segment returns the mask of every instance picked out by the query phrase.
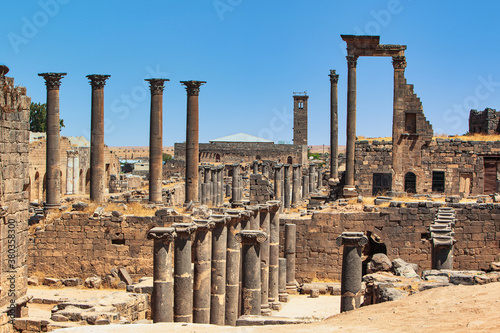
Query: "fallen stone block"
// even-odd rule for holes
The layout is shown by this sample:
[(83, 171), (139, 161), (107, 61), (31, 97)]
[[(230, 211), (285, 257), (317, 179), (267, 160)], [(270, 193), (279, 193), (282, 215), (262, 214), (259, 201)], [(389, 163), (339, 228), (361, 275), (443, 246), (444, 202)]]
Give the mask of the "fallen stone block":
[(237, 319), (236, 326), (254, 326), (273, 325), (296, 324), (308, 323), (309, 321), (302, 319), (279, 317), (257, 316), (251, 315), (245, 315)]

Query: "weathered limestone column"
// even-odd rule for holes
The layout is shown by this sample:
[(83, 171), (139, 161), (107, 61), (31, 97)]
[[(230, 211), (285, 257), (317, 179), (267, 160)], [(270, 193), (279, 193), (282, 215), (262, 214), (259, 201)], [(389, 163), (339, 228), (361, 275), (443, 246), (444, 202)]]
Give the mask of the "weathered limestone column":
[(296, 224), (285, 224), (285, 254), (287, 266), (286, 269), (286, 287), (290, 294), (296, 292), (295, 268), (296, 234)]
[[(269, 308), (269, 271), (270, 249), (270, 237), (268, 237), (261, 245), (261, 251), (260, 255), (261, 265), (261, 315), (271, 315), (271, 312)], [(260, 222), (260, 230), (267, 234), (269, 236), (270, 234), (270, 220), (271, 216), (269, 212), (270, 208), (270, 204), (259, 204)]]
[(199, 108), (198, 101), (200, 86), (207, 82), (203, 81), (181, 81), (180, 83), (185, 86), (187, 93), (187, 112), (186, 135), (186, 164), (185, 197), (185, 203), (196, 202), (198, 197), (198, 175), (199, 151)]
[(46, 198), (45, 207), (48, 209), (60, 207), (61, 186), (60, 163), (60, 125), (59, 90), (61, 79), (68, 73), (41, 73), (37, 75), (44, 77), (47, 91), (47, 103), (46, 126)]
[(303, 175), (302, 193), (302, 197), (306, 199), (309, 194), (309, 176), (307, 175)]
[(162, 136), (163, 132), (163, 98), (164, 82), (170, 80), (159, 78), (153, 78), (151, 79), (146, 79), (150, 84), (151, 97), (150, 116), (150, 135), (149, 158), (149, 201), (155, 203), (162, 203), (163, 159), (162, 160), (163, 144)]
[(432, 269), (443, 270), (453, 270), (453, 253), (454, 245), (455, 241), (452, 236), (435, 236), (431, 238), (432, 246)]
[(282, 201), (282, 186), (281, 169), (283, 165), (283, 164), (278, 163), (274, 165), (274, 199), (277, 200)]
[(263, 243), (267, 238), (267, 234), (261, 231), (255, 230), (245, 230), (236, 235), (237, 240), (242, 243), (242, 261), (243, 265), (242, 270), (242, 306), (241, 315), (261, 315), (261, 284), (260, 253), (260, 243)]
[(356, 68), (358, 56), (349, 55), (346, 56), (348, 65), (348, 81), (347, 104), (347, 125), (346, 160), (345, 183), (343, 193), (344, 197), (349, 197), (358, 196), (355, 189), (354, 176), (355, 143), (356, 139)]
[(278, 286), (279, 290), (278, 291), (279, 301), (282, 302), (288, 302), (288, 294), (286, 286), (287, 264), (287, 262), (285, 258), (279, 258), (279, 282)]
[(331, 70), (329, 75), (331, 84), (330, 105), (331, 126), (330, 127), (330, 178), (338, 181), (338, 91), (337, 87), (339, 76), (335, 70)]
[(191, 266), (191, 250), (192, 246), (191, 235), (196, 229), (196, 225), (193, 223), (175, 223), (171, 226), (174, 227), (177, 234), (174, 244), (175, 245), (174, 252), (174, 322), (187, 322), (191, 323), (193, 319), (193, 278)]
[(292, 192), (291, 203), (292, 207), (297, 207), (295, 206), (299, 203), (300, 189), (300, 165), (296, 164), (292, 165), (293, 171), (293, 184), (292, 182), (293, 187)]
[(89, 78), (92, 89), (91, 128), (90, 170), (90, 200), (100, 203), (104, 202), (104, 179), (105, 175), (104, 146), (104, 88), (106, 81), (111, 75), (95, 75), (87, 75), (87, 78)]
[(193, 291), (193, 322), (195, 323), (210, 324), (210, 316), (211, 270), (212, 237), (211, 232), (213, 227), (213, 223), (207, 220), (193, 220), (196, 224), (196, 232), (194, 240), (194, 249), (193, 254), (194, 268)]
[(154, 263), (153, 266), (153, 282), (152, 305), (152, 318), (154, 323), (163, 322), (174, 322), (173, 306), (174, 300), (172, 262), (172, 243), (176, 235), (174, 228), (156, 227), (147, 232), (147, 239), (154, 239), (153, 256)]
[(362, 275), (362, 262), (361, 257), (362, 247), (367, 244), (368, 240), (366, 236), (361, 232), (344, 232), (337, 238), (336, 242), (338, 246), (344, 245), (343, 253), (342, 266), (341, 291), (341, 312), (349, 311), (360, 307)]
[(79, 153), (76, 149), (74, 152), (73, 161), (73, 192), (74, 194), (78, 194), (79, 192), (79, 183), (80, 185), (79, 178)]
[(316, 188), (316, 165), (313, 163), (312, 162), (309, 166), (309, 193), (311, 193), (315, 192)]
[(239, 197), (239, 180), (240, 166), (238, 163), (234, 163), (232, 168), (233, 172), (232, 179), (232, 201), (233, 207), (240, 204), (238, 197)]
[(223, 325), (225, 324), (225, 307), (226, 285), (226, 269), (227, 247), (228, 234), (227, 232), (226, 223), (229, 218), (224, 215), (212, 215), (209, 220), (214, 224), (214, 228), (212, 232), (212, 250), (211, 273), (211, 297), (210, 324)]
[(285, 163), (284, 168), (284, 208), (290, 208), (291, 195), (291, 191), (290, 170), (290, 165)]
[(67, 158), (66, 179), (66, 194), (74, 194), (74, 159), (75, 151), (71, 150), (70, 150), (68, 151), (67, 152)]
[[(269, 288), (268, 299), (269, 303), (273, 303), (278, 302), (279, 298), (279, 230), (280, 226), (279, 223), (280, 213), (279, 215), (281, 202), (276, 200), (266, 202), (269, 204), (269, 217), (270, 221), (269, 236)], [(285, 282), (286, 285), (286, 279)]]
[(226, 266), (226, 287), (225, 310), (225, 325), (235, 326), (238, 315), (238, 305), (240, 270), (240, 244), (236, 239), (236, 234), (240, 232), (240, 223), (242, 216), (238, 210), (225, 210), (229, 218), (227, 224), (227, 243)]

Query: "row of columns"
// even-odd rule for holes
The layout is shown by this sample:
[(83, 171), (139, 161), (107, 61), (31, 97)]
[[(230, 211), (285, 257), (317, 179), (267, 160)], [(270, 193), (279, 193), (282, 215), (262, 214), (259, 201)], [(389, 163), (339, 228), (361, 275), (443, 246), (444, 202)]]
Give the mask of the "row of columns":
[[(195, 220), (191, 223), (174, 223), (170, 228), (156, 227), (148, 231), (148, 239), (154, 239), (154, 282), (152, 306), (154, 322), (184, 322), (207, 323), (222, 325), (235, 325), (239, 315), (258, 315), (270, 313), (269, 305), (278, 302), (286, 292), (286, 284), (295, 286), (295, 225), (286, 225), (286, 261), (279, 260), (279, 214), (281, 202), (277, 201), (269, 201), (268, 203), (249, 207), (245, 210), (235, 209), (226, 210), (223, 215), (212, 215), (206, 220)], [(191, 269), (191, 252), (193, 260)], [(279, 275), (286, 272), (286, 276)]]
[(198, 167), (199, 173), (199, 188), (198, 193), (199, 197), (198, 200), (201, 204), (206, 205), (221, 206), (223, 203), (224, 194), (223, 196), (224, 191), (223, 184), (224, 186), (223, 176), (224, 166), (222, 165), (217, 166), (205, 165), (201, 165)]

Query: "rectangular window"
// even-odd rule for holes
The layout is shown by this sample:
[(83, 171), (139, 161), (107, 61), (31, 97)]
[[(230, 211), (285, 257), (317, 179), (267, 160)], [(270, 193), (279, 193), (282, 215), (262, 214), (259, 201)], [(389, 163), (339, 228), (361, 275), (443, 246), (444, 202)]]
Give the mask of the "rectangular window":
[(372, 195), (377, 195), (386, 194), (386, 192), (388, 192), (392, 190), (392, 174), (390, 173), (373, 173), (373, 182)]
[(445, 188), (445, 172), (443, 171), (433, 171), (432, 178), (432, 191), (435, 192), (444, 192)]
[(416, 132), (416, 114), (414, 113), (406, 113), (405, 116), (405, 129), (406, 133), (415, 134)]

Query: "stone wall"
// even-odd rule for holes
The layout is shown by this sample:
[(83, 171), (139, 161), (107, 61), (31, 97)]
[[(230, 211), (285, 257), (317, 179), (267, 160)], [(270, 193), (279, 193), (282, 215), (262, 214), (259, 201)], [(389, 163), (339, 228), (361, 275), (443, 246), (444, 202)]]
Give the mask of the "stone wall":
[(0, 185), (0, 215), (1, 219), (0, 228), (0, 249), (1, 253), (0, 280), (1, 289), (0, 298), (0, 306), (4, 306), (8, 303), (25, 295), (27, 290), (27, 267), (26, 263), (28, 252), (27, 244), (28, 230), (28, 194), (27, 189), (29, 182), (29, 167), (28, 163), (29, 141), (29, 109), (31, 100), (26, 94), (26, 88), (15, 86), (13, 78), (0, 76)]
[[(335, 243), (337, 237), (344, 231), (353, 231), (370, 232), (378, 235), (387, 247), (387, 254), (390, 259), (401, 258), (408, 262), (419, 264), (419, 271), (431, 269), (431, 245), (429, 239), (429, 226), (435, 217), (439, 203), (422, 202), (420, 203), (407, 203), (405, 208), (392, 207), (383, 209), (379, 212), (339, 213), (319, 212), (308, 218), (298, 218), (288, 219), (283, 214), (280, 221), (281, 231), (280, 243), (281, 253), (284, 240), (283, 228), (285, 223), (295, 223), (297, 227), (296, 270), (296, 277), (299, 282), (309, 282), (314, 279), (323, 280), (340, 280), (341, 272), (342, 250)], [(455, 238), (457, 242), (454, 249), (454, 269), (461, 270), (488, 270), (491, 262), (500, 260), (500, 204), (453, 204), (456, 212)]]
[(495, 109), (487, 108), (483, 111), (471, 110), (469, 118), (469, 134), (485, 134), (492, 135), (500, 133), (499, 124), (500, 116), (500, 112), (497, 112)]
[[(444, 195), (479, 195), (484, 193), (485, 180), (484, 173), (484, 162), (490, 158), (495, 158), (500, 155), (500, 141), (465, 141), (458, 139), (442, 139), (438, 138), (429, 142), (426, 146), (418, 150), (418, 156), (413, 157), (414, 166), (402, 168), (403, 178), (409, 172), (413, 172), (416, 176), (416, 193), (432, 193), (432, 183), (433, 171), (444, 171), (445, 176)], [(363, 195), (372, 195), (373, 173), (386, 173), (395, 174), (392, 163), (393, 148), (391, 142), (383, 141), (377, 141), (369, 142), (365, 140), (356, 142), (355, 179), (357, 187)], [(392, 190), (399, 191), (405, 191), (404, 185), (397, 187), (393, 176)], [(493, 179), (487, 181), (497, 181)]]
[[(307, 164), (307, 146), (266, 143), (238, 143), (219, 142), (215, 143), (199, 143), (200, 162), (208, 162), (213, 163), (217, 162), (228, 163), (239, 163), (241, 162), (250, 163), (256, 160), (270, 160), (285, 163), (294, 164), (294, 163), (303, 164)], [(181, 160), (185, 161), (185, 143), (175, 143), (174, 148), (174, 155), (176, 160)], [(287, 160), (290, 156), (292, 160), (291, 163)]]

